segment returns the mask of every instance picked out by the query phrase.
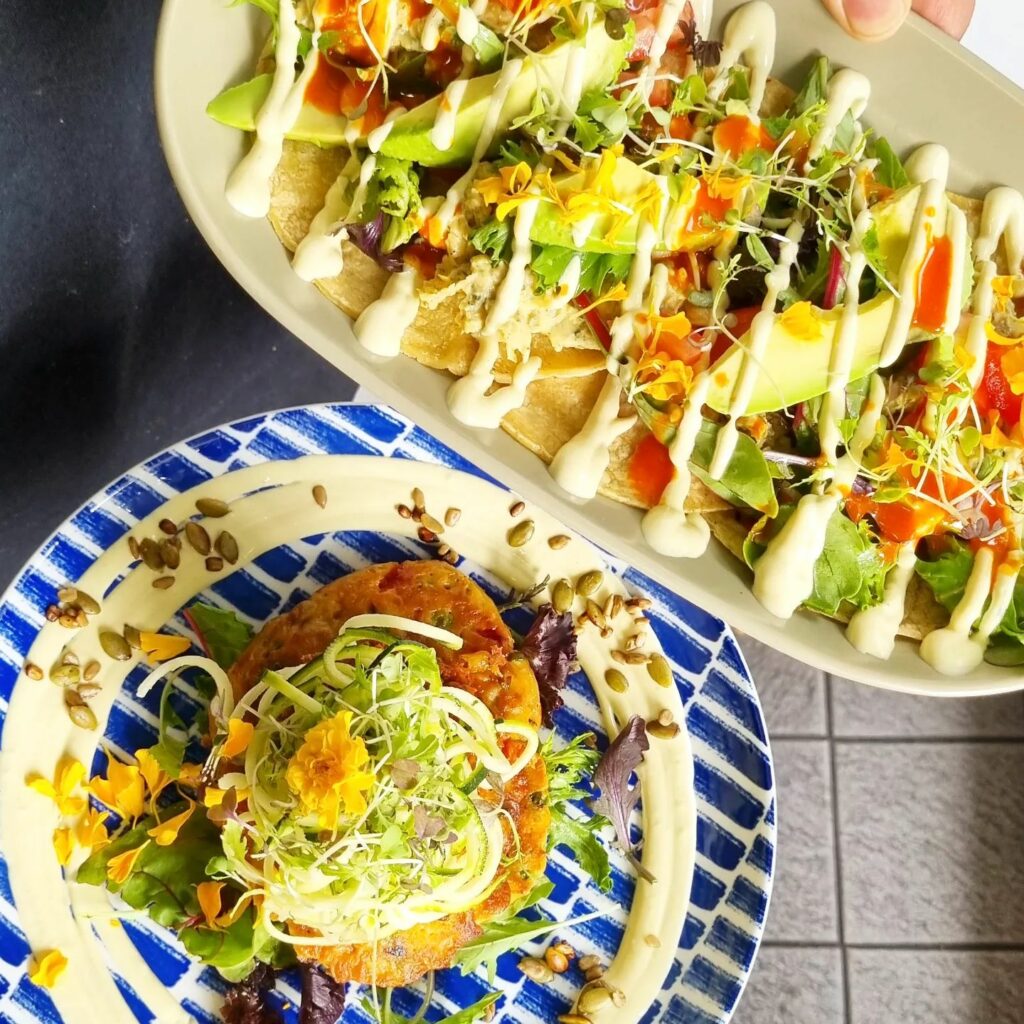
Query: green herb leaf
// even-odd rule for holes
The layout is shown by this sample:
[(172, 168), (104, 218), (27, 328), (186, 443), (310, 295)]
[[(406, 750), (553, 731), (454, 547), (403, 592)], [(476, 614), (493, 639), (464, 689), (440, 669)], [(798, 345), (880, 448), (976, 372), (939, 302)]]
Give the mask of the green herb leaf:
[(509, 259), (511, 252), (511, 222), (507, 220), (501, 221), (491, 219), (470, 234), (470, 242), (478, 251), (487, 255), (495, 262)]
[(800, 91), (795, 98), (791, 108), (796, 114), (801, 114), (824, 102), (827, 94), (827, 86), (831, 73), (829, 59), (823, 56), (816, 59)]
[(231, 667), (252, 638), (252, 629), (248, 624), (238, 619), (234, 612), (197, 602), (186, 609), (186, 615), (192, 627), (198, 634), (205, 648), (216, 663), (226, 670)]
[(775, 262), (772, 258), (763, 242), (758, 235), (752, 233), (747, 234), (745, 243), (747, 251), (758, 267), (769, 271), (774, 268)]
[(909, 179), (901, 161), (885, 137), (875, 137), (868, 151), (871, 157), (879, 161), (875, 171), (875, 176), (880, 183), (892, 189), (900, 189), (909, 184)]
[(150, 752), (165, 773), (172, 779), (178, 779), (184, 759), (188, 738), (188, 729), (184, 721), (172, 705), (170, 700), (173, 690), (173, 683), (169, 678), (164, 685), (160, 702), (158, 743), (150, 748)]

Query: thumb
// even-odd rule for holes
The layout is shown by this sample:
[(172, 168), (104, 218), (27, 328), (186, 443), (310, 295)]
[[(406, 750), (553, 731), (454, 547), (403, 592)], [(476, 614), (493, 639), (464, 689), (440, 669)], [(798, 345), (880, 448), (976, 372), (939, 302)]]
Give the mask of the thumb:
[(856, 38), (874, 41), (885, 39), (894, 34), (906, 18), (911, 8), (911, 0), (822, 0), (825, 7), (848, 32)]

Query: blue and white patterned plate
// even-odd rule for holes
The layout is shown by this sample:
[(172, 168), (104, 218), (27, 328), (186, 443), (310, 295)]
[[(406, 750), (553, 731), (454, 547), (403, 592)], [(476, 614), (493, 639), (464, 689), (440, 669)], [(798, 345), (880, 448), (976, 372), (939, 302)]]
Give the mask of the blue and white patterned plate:
[[(690, 903), (675, 962), (643, 1024), (722, 1024), (730, 1018), (753, 962), (763, 929), (771, 886), (776, 833), (773, 770), (761, 708), (735, 640), (724, 624), (610, 557), (607, 563), (636, 591), (654, 599), (649, 617), (671, 663), (685, 708), (693, 755), (697, 816), (696, 857)], [(389, 409), (369, 406), (326, 405), (287, 410), (237, 422), (173, 446), (121, 477), (77, 511), (35, 554), (0, 601), (0, 725), (27, 652), (44, 623), (44, 611), (60, 585), (77, 580), (103, 551), (167, 498), (233, 469), (310, 454), (375, 455), (440, 464), (484, 476), (454, 452)], [(205, 596), (258, 622), (290, 606), (330, 580), (371, 562), (425, 556), (424, 546), (386, 534), (360, 531), (313, 536), (276, 549), (213, 585)], [(605, 897), (582, 877), (573, 862), (556, 851), (548, 869), (556, 889), (542, 907), (559, 919), (597, 907), (611, 914), (565, 934), (581, 947), (612, 955), (622, 932), (620, 907), (629, 905), (632, 883), (620, 860), (615, 863), (613, 891)], [(46, 992), (29, 983), (26, 972), (30, 953), (19, 925), (4, 861), (0, 858), (0, 1022), (58, 1024), (60, 1018)], [(190, 962), (170, 934), (146, 920), (126, 922), (125, 929), (154, 972), (196, 1021), (215, 1021), (223, 983), (216, 974)], [(522, 977), (511, 954), (499, 963), (499, 983), (507, 995), (498, 1012), (507, 1021), (552, 1021), (570, 1005), (570, 985), (543, 988)], [(153, 741), (155, 698), (140, 702), (126, 691), (118, 698), (108, 723), (106, 742), (116, 750), (134, 750)], [(557, 727), (565, 738), (600, 722), (593, 697), (582, 675), (574, 679)], [(483, 979), (450, 971), (441, 974), (432, 1017), (475, 1000), (485, 991)], [(153, 1018), (111, 965), (116, 982), (141, 1023)], [(298, 995), (286, 982), (281, 995), (288, 1017)], [(344, 1020), (358, 1021), (363, 1015), (353, 1007)], [(496, 587), (495, 580), (473, 573), (486, 586)]]

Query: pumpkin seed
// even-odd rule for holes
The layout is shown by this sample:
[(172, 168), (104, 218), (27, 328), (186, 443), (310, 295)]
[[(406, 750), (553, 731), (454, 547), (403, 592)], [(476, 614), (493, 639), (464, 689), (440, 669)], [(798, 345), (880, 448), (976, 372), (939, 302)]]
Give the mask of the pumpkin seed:
[(591, 596), (601, 585), (604, 579), (604, 573), (600, 570), (592, 570), (581, 575), (577, 581), (576, 588), (578, 594), (585, 597)]
[(50, 672), (50, 677), (53, 682), (59, 685), (66, 686), (72, 686), (76, 684), (80, 681), (80, 668), (76, 665), (72, 665), (61, 664), (53, 667)]
[(599, 605), (589, 597), (586, 601), (586, 612), (588, 617), (599, 629), (603, 630), (607, 628), (607, 621), (603, 611)]
[(425, 512), (421, 516), (420, 521), (423, 527), (424, 527), (436, 535), (443, 533), (444, 529), (444, 525), (434, 517)]
[(513, 547), (522, 547), (533, 537), (535, 530), (535, 524), (533, 520), (526, 519), (522, 521), (515, 526), (507, 533), (507, 540), (508, 544)]
[(189, 543), (196, 552), (203, 556), (209, 554), (211, 547), (211, 542), (209, 534), (201, 524), (191, 520), (186, 523), (185, 530), (186, 537)]
[(600, 964), (596, 964), (584, 971), (584, 976), (587, 982), (593, 982), (598, 980), (603, 977), (606, 972), (606, 968)]
[(130, 649), (141, 650), (142, 643), (140, 631), (136, 628), (126, 624), (124, 627), (124, 638)]
[(664, 688), (668, 688), (672, 686), (674, 681), (672, 671), (668, 662), (662, 654), (654, 654), (647, 663), (648, 673), (656, 684)]
[(139, 560), (141, 557), (141, 552), (138, 540), (134, 536), (130, 535), (128, 537), (128, 545), (131, 556), (135, 560)]
[(44, 676), (43, 670), (37, 665), (31, 662), (25, 662), (23, 669), (26, 675), (30, 678), (37, 681), (42, 680)]
[(561, 951), (550, 946), (545, 952), (544, 956), (544, 960), (550, 970), (556, 974), (563, 974), (569, 969), (569, 958)]
[(72, 586), (58, 588), (57, 595), (58, 601), (65, 603), (75, 603), (77, 599), (77, 589)]
[(100, 693), (102, 688), (98, 683), (84, 683), (77, 688), (78, 694), (84, 699), (88, 699)]
[(131, 648), (125, 637), (111, 630), (101, 630), (99, 636), (100, 645), (104, 652), (113, 659), (122, 661), (127, 660), (131, 657)]
[(144, 538), (140, 546), (142, 558), (147, 567), (154, 571), (160, 572), (164, 567), (164, 563), (158, 546), (156, 542), (150, 538)]
[(646, 723), (646, 730), (649, 734), (657, 738), (664, 739), (671, 739), (677, 736), (680, 731), (679, 723), (673, 722), (667, 725), (657, 720)]
[(327, 492), (325, 487), (321, 484), (317, 484), (312, 489), (312, 495), (314, 500), (319, 507), (325, 508), (327, 503)]
[(461, 509), (454, 507), (450, 507), (445, 514), (444, 520), (446, 525), (450, 527), (454, 526), (459, 520), (461, 516)]
[(613, 692), (620, 693), (624, 693), (628, 688), (628, 681), (625, 675), (617, 669), (611, 668), (605, 672), (605, 682)]
[(576, 1006), (583, 1013), (591, 1013), (601, 1010), (611, 1002), (611, 993), (607, 986), (600, 982), (592, 982), (585, 986), (578, 998)]
[(554, 550), (559, 550), (565, 547), (569, 543), (570, 539), (569, 535), (560, 534), (548, 537), (548, 546)]
[(100, 669), (100, 665), (98, 661), (94, 660), (90, 660), (85, 666), (82, 673), (82, 677), (86, 682), (93, 680), (97, 675)]
[(576, 951), (571, 945), (563, 940), (560, 940), (552, 945), (553, 949), (562, 953), (570, 960), (576, 958)]
[(519, 962), (518, 966), (522, 973), (532, 980), (541, 983), (547, 983), (553, 980), (554, 973), (548, 965), (542, 960), (535, 957), (524, 957)]
[[(74, 694), (80, 703), (73, 703), (66, 700), (66, 709), (69, 717), (73, 724), (80, 728), (88, 730), (95, 730), (99, 724), (95, 714), (90, 707)], [(65, 693), (66, 698), (76, 692), (68, 689)]]
[(223, 557), (226, 562), (233, 565), (237, 562), (239, 555), (239, 549), (237, 541), (231, 533), (225, 530), (220, 533), (217, 538), (215, 544), (216, 551)]
[(157, 589), (166, 590), (173, 586), (175, 579), (173, 576), (163, 576), (157, 578), (152, 581), (152, 586)]
[(397, 507), (397, 511), (400, 516), (405, 519), (409, 519), (412, 518), (412, 510), (404, 504), (399, 504)]
[(162, 518), (158, 524), (158, 528), (164, 533), (171, 536), (175, 535), (177, 532), (177, 527), (174, 522), (167, 518)]
[(586, 971), (596, 966), (600, 966), (600, 958), (593, 954), (587, 954), (579, 958), (578, 966), (582, 971)]
[(77, 604), (87, 615), (97, 615), (101, 610), (100, 604), (92, 597), (88, 594), (79, 590), (77, 593)]
[(572, 606), (575, 596), (573, 588), (567, 579), (561, 579), (556, 583), (552, 593), (552, 604), (556, 612), (562, 614), (569, 610)]
[(196, 500), (195, 505), (198, 511), (203, 515), (210, 518), (219, 518), (227, 515), (230, 510), (228, 505), (225, 501), (215, 498), (204, 497)]
[(167, 568), (174, 570), (178, 568), (180, 564), (180, 549), (168, 540), (161, 543), (159, 547), (161, 556)]
[(224, 566), (224, 562), (222, 558), (217, 556), (210, 556), (205, 559), (205, 566), (208, 571), (213, 572), (218, 572), (222, 570)]
[(518, 500), (509, 507), (509, 514), (513, 517), (518, 517), (526, 508), (525, 502), (521, 500)]

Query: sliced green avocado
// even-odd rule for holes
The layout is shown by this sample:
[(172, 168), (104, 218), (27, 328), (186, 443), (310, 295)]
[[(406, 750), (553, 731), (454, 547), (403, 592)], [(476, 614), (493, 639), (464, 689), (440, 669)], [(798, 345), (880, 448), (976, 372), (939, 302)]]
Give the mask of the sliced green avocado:
[[(523, 67), (507, 95), (493, 138), (492, 153), (497, 151), (512, 121), (530, 113), (539, 87), (557, 96), (561, 89), (570, 55), (578, 46), (586, 49), (583, 92), (605, 86), (618, 74), (630, 45), (629, 36), (616, 40), (609, 36), (602, 20), (594, 24), (582, 39), (555, 42), (545, 49), (524, 59)], [(436, 96), (396, 118), (380, 151), (385, 155), (410, 160), (425, 166), (464, 164), (471, 160), (501, 71), (470, 79), (455, 119), (455, 130), (452, 145), (444, 151), (435, 148), (429, 137), (438, 115), (442, 96)]]
[[(207, 105), (206, 113), (218, 122), (243, 131), (255, 131), (255, 118), (269, 95), (273, 74), (264, 74), (222, 92)], [(309, 103), (304, 103), (297, 119), (285, 136), (290, 139), (316, 143), (324, 147), (340, 145), (346, 141), (344, 135), (348, 120), (340, 114), (330, 114)]]
[[(822, 394), (827, 390), (832, 352), (844, 306), (827, 311), (814, 308), (801, 315), (780, 315), (776, 320), (760, 363), (760, 370), (747, 410), (751, 415), (787, 408)], [(921, 185), (912, 185), (900, 191), (873, 209), (880, 250), (891, 278), (897, 275), (908, 247)], [(858, 379), (878, 368), (884, 342), (896, 304), (896, 298), (886, 289), (858, 309), (856, 339), (850, 380)], [(749, 332), (710, 368), (712, 383), (706, 403), (719, 412), (727, 413), (733, 390), (749, 340)], [(971, 267), (970, 242), (964, 258)], [(809, 320), (813, 316), (817, 329)]]

